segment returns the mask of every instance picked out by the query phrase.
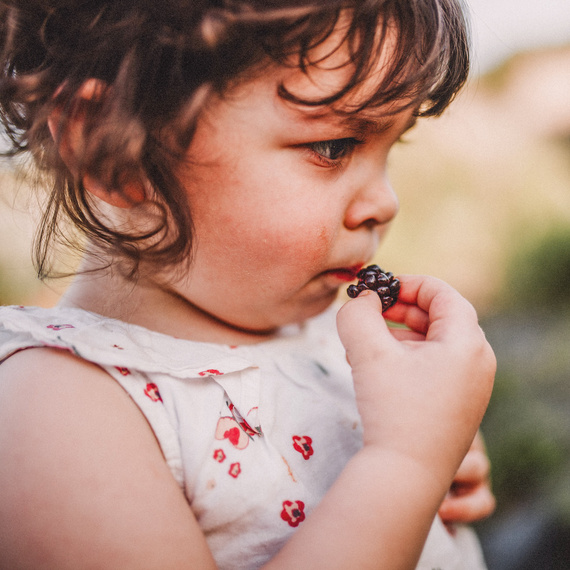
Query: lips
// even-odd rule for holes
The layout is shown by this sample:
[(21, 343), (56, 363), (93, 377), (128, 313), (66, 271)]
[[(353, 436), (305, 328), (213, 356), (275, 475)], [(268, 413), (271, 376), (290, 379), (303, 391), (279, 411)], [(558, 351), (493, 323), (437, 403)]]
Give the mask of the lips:
[(326, 271), (325, 274), (333, 276), (338, 279), (345, 282), (349, 282), (353, 281), (357, 278), (357, 274), (363, 266), (363, 264), (359, 264), (354, 266), (348, 267), (344, 267), (336, 268)]

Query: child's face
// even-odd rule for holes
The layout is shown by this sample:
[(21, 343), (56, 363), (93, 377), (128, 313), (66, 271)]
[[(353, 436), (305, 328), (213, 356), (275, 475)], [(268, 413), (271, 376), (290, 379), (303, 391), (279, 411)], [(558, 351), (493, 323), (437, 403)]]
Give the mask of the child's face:
[(176, 292), (207, 313), (226, 323), (248, 330), (268, 331), (286, 323), (296, 322), (319, 313), (333, 302), (341, 286), (354, 279), (358, 269), (371, 259), (398, 208), (398, 202), (387, 178), (386, 163), (389, 150), (413, 121), (411, 109), (388, 115), (377, 109), (346, 117), (321, 109), (317, 111), (289, 104), (276, 94), (280, 79), (297, 95), (310, 96), (323, 92), (298, 71), (282, 69), (268, 73), (237, 88), (225, 98), (210, 105), (201, 118), (182, 175), (195, 225), (196, 248), (189, 276), (175, 284)]

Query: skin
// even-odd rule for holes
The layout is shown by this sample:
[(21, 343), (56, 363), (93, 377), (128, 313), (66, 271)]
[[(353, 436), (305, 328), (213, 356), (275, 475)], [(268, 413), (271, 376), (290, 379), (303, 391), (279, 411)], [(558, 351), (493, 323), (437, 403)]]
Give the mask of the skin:
[[(234, 89), (222, 99), (213, 99), (202, 115), (188, 155), (192, 161), (180, 168), (179, 175), (187, 190), (188, 203), (194, 219), (196, 243), (191, 266), (183, 275), (147, 273), (136, 290), (120, 282), (120, 275), (103, 274), (97, 279), (79, 277), (64, 297), (63, 304), (90, 308), (157, 330), (195, 340), (236, 343), (256, 342), (272, 336), (284, 323), (300, 322), (323, 311), (335, 300), (340, 286), (354, 279), (356, 271), (372, 257), (398, 209), (398, 202), (387, 176), (386, 164), (389, 150), (415, 121), (412, 107), (390, 116), (386, 109), (367, 112), (345, 120), (329, 108), (315, 112), (285, 103), (276, 93), (280, 81), (310, 97), (320, 94), (311, 81), (319, 80), (319, 72), (310, 81), (298, 71), (276, 69)], [(100, 288), (113, 290), (112, 305)], [(116, 290), (128, 291), (117, 303)], [(168, 319), (154, 310), (154, 306), (168, 312)], [(226, 295), (229, 286), (233, 295)]]
[(438, 511), (439, 517), (447, 524), (451, 531), (456, 523), (471, 523), (487, 517), (492, 514), (496, 506), (496, 500), (491, 490), (490, 477), (490, 464), (481, 434), (478, 432), (469, 450), (456, 474), (450, 490)]
[[(252, 343), (271, 338), (282, 324), (301, 321), (322, 311), (332, 303), (338, 291), (373, 254), (397, 211), (397, 200), (387, 178), (386, 163), (389, 150), (413, 121), (411, 108), (369, 110), (348, 122), (327, 109), (312, 114), (288, 105), (275, 95), (280, 80), (308, 95), (335, 83), (335, 72), (315, 72), (309, 79), (296, 70), (277, 69), (238, 87), (223, 100), (213, 100), (203, 114), (188, 155), (193, 160), (180, 169), (196, 224), (197, 246), (188, 274), (144, 275), (136, 283), (127, 283), (118, 271), (80, 275), (62, 300), (63, 305), (80, 307), (183, 338), (224, 343)], [(448, 285), (429, 277), (403, 276), (400, 302), (385, 315), (408, 326), (411, 331), (391, 331), (386, 325), (377, 295), (365, 293), (345, 304), (338, 313), (338, 331), (351, 366), (364, 432), (364, 449), (355, 455), (320, 504), (267, 567), (408, 569), (415, 565), (432, 522), (475, 436), (491, 392), (495, 361), (470, 304)], [(214, 562), (193, 513), (169, 473), (149, 425), (119, 386), (98, 368), (61, 351), (39, 349), (20, 352), (0, 366), (0, 523), (0, 559), (6, 568), (84, 568), (86, 559), (96, 568), (215, 568)], [(93, 188), (109, 215), (122, 220), (131, 215), (130, 209), (117, 210), (112, 191)], [(74, 163), (72, 132), (66, 142), (68, 162)], [(92, 268), (93, 259), (87, 256), (84, 267)], [(54, 381), (44, 382), (47, 369)], [(475, 477), (485, 486), (486, 475)], [(333, 514), (343, 511), (342, 523)]]

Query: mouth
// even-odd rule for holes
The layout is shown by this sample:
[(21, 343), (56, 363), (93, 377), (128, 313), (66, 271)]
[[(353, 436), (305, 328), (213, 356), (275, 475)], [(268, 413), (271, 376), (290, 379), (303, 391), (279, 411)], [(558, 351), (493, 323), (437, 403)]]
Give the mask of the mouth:
[(343, 282), (349, 282), (353, 281), (357, 278), (357, 274), (362, 268), (364, 264), (359, 264), (354, 266), (348, 267), (344, 267), (334, 268), (325, 272), (324, 275), (329, 275)]

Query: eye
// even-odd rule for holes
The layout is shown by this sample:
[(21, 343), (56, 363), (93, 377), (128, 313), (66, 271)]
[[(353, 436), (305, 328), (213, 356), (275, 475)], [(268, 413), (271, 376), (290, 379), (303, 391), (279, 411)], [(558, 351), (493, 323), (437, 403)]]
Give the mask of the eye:
[(354, 138), (341, 138), (343, 139), (338, 139), (315, 142), (306, 146), (313, 152), (317, 159), (326, 165), (337, 165), (342, 159), (351, 154), (351, 153), (357, 145), (361, 144), (361, 141)]

